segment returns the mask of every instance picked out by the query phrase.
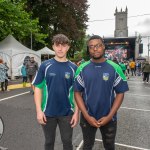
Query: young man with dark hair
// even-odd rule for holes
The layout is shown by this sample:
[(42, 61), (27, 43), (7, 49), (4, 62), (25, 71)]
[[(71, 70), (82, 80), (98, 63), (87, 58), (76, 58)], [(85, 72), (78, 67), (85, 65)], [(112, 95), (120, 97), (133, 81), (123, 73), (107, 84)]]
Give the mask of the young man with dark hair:
[(36, 76), (34, 79), (33, 84), (35, 87), (35, 94), (34, 96), (36, 108), (38, 122), (42, 125), (45, 137), (45, 150), (54, 150), (54, 146), (57, 124), (59, 127), (62, 141), (63, 145), (63, 150), (73, 150), (72, 139), (73, 127), (77, 126), (79, 114), (78, 109), (75, 104), (74, 102), (73, 85), (75, 72), (77, 68), (77, 66), (68, 60), (67, 60), (66, 56), (68, 51), (70, 47), (70, 40), (65, 35), (61, 34), (58, 34), (53, 37), (52, 44), (53, 42), (53, 46), (52, 46), (55, 52), (55, 57), (42, 63)]
[(101, 133), (104, 147), (107, 150), (115, 150), (115, 139), (117, 127), (117, 119), (116, 115), (119, 108), (123, 100), (124, 96), (124, 92), (128, 91), (128, 87), (126, 79), (119, 65), (118, 65), (112, 61), (104, 59), (105, 50), (105, 46), (102, 38), (97, 35), (93, 35), (88, 41), (88, 50), (91, 57), (91, 60), (80, 65), (76, 72), (74, 87), (75, 93), (75, 99), (79, 108), (81, 111), (81, 116), (80, 125), (82, 130), (83, 136), (83, 150), (91, 150), (94, 144), (96, 131), (99, 129)]

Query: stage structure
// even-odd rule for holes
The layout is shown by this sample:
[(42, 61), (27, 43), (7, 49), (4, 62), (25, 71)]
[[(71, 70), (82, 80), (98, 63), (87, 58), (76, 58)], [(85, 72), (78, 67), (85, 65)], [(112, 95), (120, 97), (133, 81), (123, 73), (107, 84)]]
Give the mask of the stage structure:
[(106, 46), (105, 50), (105, 57), (112, 60), (115, 58), (116, 58), (119, 60), (117, 61), (128, 60), (132, 59), (135, 60), (139, 57), (139, 55), (143, 53), (143, 44), (141, 43), (141, 39), (140, 35), (136, 36), (138, 35), (132, 36), (128, 36), (128, 25), (127, 27), (128, 19), (127, 21), (128, 15), (128, 8), (126, 7), (125, 11), (122, 11), (122, 7), (120, 13), (116, 7), (115, 14), (115, 26), (114, 37), (104, 37), (104, 42)]

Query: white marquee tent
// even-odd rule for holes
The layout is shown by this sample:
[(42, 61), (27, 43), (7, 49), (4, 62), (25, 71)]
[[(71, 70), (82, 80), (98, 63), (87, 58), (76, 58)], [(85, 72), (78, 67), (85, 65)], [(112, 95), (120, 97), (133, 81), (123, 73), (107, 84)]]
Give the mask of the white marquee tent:
[(36, 51), (40, 54), (44, 54), (51, 55), (55, 55), (55, 52), (48, 48), (49, 47), (46, 47), (42, 48), (43, 49)]
[(39, 66), (41, 63), (41, 55), (35, 51), (32, 50), (26, 47), (16, 40), (12, 35), (8, 35), (4, 40), (0, 42), (0, 58), (2, 58), (4, 62), (6, 62), (9, 68), (8, 75), (12, 77), (13, 78), (15, 76), (19, 76), (21, 75), (20, 70), (26, 56), (33, 57), (35, 58), (35, 61), (37, 61)]

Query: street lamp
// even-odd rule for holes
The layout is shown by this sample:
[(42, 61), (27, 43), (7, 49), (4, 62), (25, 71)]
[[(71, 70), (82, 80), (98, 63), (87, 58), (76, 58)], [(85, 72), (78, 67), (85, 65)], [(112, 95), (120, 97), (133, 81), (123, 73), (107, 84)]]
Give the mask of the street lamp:
[(31, 38), (30, 36), (31, 40), (31, 51), (32, 49), (32, 30), (31, 33)]

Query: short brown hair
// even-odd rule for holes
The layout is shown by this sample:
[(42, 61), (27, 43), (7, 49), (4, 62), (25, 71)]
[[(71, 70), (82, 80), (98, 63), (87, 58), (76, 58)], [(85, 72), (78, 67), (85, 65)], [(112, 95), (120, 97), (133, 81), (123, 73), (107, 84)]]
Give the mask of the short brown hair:
[(66, 36), (63, 34), (58, 34), (54, 36), (52, 40), (52, 44), (55, 44), (53, 43), (58, 44), (66, 44), (70, 45), (71, 42), (70, 41), (67, 36)]

